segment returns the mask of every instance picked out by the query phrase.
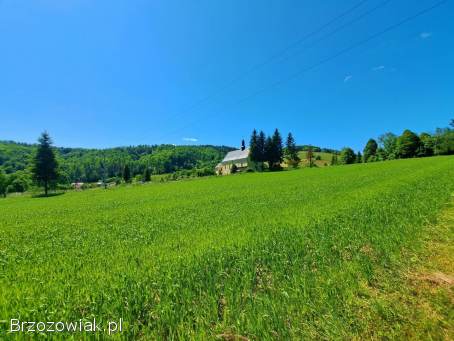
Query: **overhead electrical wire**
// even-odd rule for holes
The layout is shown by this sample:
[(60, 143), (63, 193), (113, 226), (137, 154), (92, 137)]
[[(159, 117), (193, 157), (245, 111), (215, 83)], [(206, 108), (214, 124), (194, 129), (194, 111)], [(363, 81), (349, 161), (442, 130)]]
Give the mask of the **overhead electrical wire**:
[[(269, 85), (262, 88), (230, 104), (230, 106), (235, 106), (261, 94), (271, 89), (279, 86), (321, 66), (344, 55), (349, 52), (374, 40), (404, 25), (413, 20), (426, 14), (448, 2), (448, 0), (441, 0), (430, 6), (393, 24), (378, 32), (345, 48), (330, 56), (321, 60), (318, 62), (291, 75), (290, 76), (274, 82)], [(193, 124), (200, 122), (203, 118), (197, 120), (190, 123), (171, 132), (173, 134), (183, 129), (186, 129)]]
[(265, 60), (252, 66), (247, 70), (243, 72), (233, 79), (229, 81), (212, 93), (198, 100), (189, 106), (179, 114), (173, 115), (166, 120), (173, 120), (181, 117), (189, 113), (202, 104), (207, 102), (247, 77), (247, 76), (277, 60), (290, 50), (294, 48), (320, 33), (338, 21), (344, 18), (371, 0), (361, 0), (340, 14), (332, 18), (325, 23), (302, 36), (271, 56)]

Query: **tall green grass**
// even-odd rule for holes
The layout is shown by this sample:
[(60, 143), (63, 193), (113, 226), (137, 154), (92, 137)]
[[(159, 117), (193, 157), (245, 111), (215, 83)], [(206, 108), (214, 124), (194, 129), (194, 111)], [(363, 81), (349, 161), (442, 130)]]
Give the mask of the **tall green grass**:
[[(242, 335), (252, 339), (350, 338), (370, 335), (370, 325), (378, 315), (386, 326), (383, 336), (397, 336), (403, 319), (392, 307), (368, 297), (370, 289), (381, 290), (380, 273), (400, 266), (402, 248), (418, 248), (424, 224), (435, 217), (438, 211), (454, 190), (454, 157), (438, 157), (316, 169), (307, 169), (277, 173), (250, 174), (104, 190), (93, 190), (48, 198), (13, 198), (0, 201), (0, 321), (15, 318), (32, 321), (66, 321), (96, 317), (100, 322), (124, 318), (125, 330), (119, 337), (153, 339), (198, 339), (213, 338), (217, 335)], [(6, 335), (5, 326), (0, 325), (0, 335)]]

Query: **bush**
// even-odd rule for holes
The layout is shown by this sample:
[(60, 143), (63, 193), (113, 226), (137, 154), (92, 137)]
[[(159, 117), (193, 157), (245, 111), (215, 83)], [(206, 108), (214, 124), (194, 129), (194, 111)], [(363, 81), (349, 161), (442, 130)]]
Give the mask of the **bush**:
[(343, 149), (342, 150), (340, 154), (340, 162), (343, 164), (352, 164), (354, 163), (356, 159), (356, 155), (352, 149), (347, 147)]
[(30, 174), (25, 171), (17, 171), (9, 176), (7, 191), (8, 193), (12, 193), (17, 192), (22, 193), (26, 191), (31, 187), (32, 183), (31, 179)]

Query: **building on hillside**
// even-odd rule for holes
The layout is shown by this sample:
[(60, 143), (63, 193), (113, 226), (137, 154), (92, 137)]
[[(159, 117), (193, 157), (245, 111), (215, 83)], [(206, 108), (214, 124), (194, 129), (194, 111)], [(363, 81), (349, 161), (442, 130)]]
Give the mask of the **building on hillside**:
[(232, 168), (235, 164), (237, 171), (243, 171), (247, 169), (248, 165), (249, 153), (249, 149), (242, 147), (241, 149), (232, 151), (226, 154), (224, 158), (215, 168), (216, 174), (221, 175), (226, 175), (231, 174)]
[(75, 183), (71, 183), (71, 185), (75, 190), (79, 190), (83, 189), (84, 183), (82, 182), (73, 182)]

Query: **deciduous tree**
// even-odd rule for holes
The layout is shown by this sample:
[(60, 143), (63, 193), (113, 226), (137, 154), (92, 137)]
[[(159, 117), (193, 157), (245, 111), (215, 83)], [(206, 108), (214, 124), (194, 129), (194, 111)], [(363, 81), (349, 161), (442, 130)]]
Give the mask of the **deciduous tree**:
[(378, 146), (377, 142), (373, 139), (369, 139), (363, 151), (363, 155), (364, 162), (369, 162), (371, 158), (371, 157), (375, 157), (377, 152)]
[(346, 148), (343, 148), (340, 154), (340, 162), (343, 164), (352, 164), (355, 162), (356, 158), (355, 152), (350, 148), (348, 147), (344, 147)]
[(434, 154), (434, 142), (433, 138), (430, 134), (426, 133), (421, 133), (419, 137), (421, 142), (420, 147), (417, 154), (422, 157), (431, 156), (435, 155)]
[(415, 157), (420, 146), (421, 142), (418, 136), (413, 132), (407, 129), (403, 133), (397, 140), (397, 152), (400, 158), (408, 158)]
[(312, 146), (308, 146), (306, 153), (306, 158), (308, 161), (308, 162), (310, 169), (313, 165), (313, 156), (314, 156), (313, 152), (313, 148)]
[(384, 151), (385, 158), (391, 160), (397, 158), (397, 136), (391, 132), (387, 132), (379, 137), (379, 142), (381, 145)]

